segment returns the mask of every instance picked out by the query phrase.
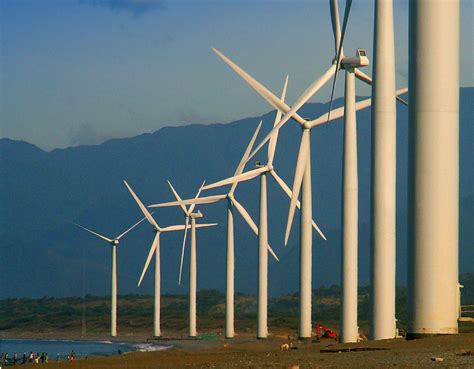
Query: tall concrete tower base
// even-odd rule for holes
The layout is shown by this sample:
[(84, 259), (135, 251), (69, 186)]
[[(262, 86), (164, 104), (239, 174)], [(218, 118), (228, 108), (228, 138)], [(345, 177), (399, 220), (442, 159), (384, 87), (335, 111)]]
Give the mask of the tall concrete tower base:
[(395, 310), (396, 268), (396, 102), (394, 29), (393, 24), (393, 0), (375, 0), (375, 7), (373, 75), (372, 100), (372, 160), (371, 195), (372, 199), (371, 218), (371, 276), (370, 337), (374, 340), (388, 339), (396, 337)]
[(412, 0), (410, 4), (409, 43), (409, 185), (408, 190), (409, 198), (408, 293), (408, 338), (416, 338), (431, 335), (458, 333), (458, 220), (459, 196), (458, 192), (459, 172), (459, 0)]

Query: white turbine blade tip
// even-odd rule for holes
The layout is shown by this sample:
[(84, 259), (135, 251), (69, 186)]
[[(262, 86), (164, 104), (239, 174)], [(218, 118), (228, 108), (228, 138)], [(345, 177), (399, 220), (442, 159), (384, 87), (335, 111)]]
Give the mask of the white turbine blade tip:
[(269, 244), (267, 244), (267, 248), (268, 250), (276, 261), (279, 262), (280, 262), (280, 260), (274, 251)]

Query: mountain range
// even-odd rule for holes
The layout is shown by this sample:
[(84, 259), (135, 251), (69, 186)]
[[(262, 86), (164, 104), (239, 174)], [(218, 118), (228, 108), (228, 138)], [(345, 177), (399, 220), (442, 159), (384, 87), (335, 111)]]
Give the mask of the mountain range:
[[(128, 138), (109, 140), (99, 145), (74, 147), (46, 152), (29, 143), (5, 138), (0, 140), (0, 297), (79, 296), (85, 294), (105, 295), (110, 293), (110, 246), (72, 224), (76, 222), (107, 236), (116, 236), (143, 216), (121, 180), (126, 179), (146, 204), (172, 201), (173, 197), (166, 183), (168, 178), (183, 198), (193, 197), (204, 179), (209, 183), (232, 175), (260, 119), (264, 122), (257, 144), (270, 129), (276, 112), (270, 112), (260, 117), (252, 117), (225, 124), (195, 124), (162, 128), (155, 132)], [(313, 286), (340, 284), (340, 233), (343, 123), (340, 119), (312, 130), (312, 178), (314, 219), (329, 238), (325, 242), (313, 232)], [(473, 114), (474, 88), (461, 88), (460, 112), (460, 272), (474, 272), (474, 195)], [(269, 242), (282, 261), (269, 260), (269, 288), (272, 295), (298, 291), (298, 213), (295, 220), (288, 246), (282, 245), (289, 200), (269, 177)], [(199, 206), (204, 215), (202, 222), (219, 222), (219, 227), (197, 230), (198, 289), (225, 289), (226, 203)], [(370, 266), (370, 166), (371, 144), (370, 109), (358, 112), (359, 198), (359, 281), (362, 286), (369, 284)], [(154, 234), (148, 223), (144, 223), (124, 238), (118, 248), (118, 293), (151, 293), (153, 284), (151, 267), (140, 290), (136, 286)], [(408, 107), (397, 105), (397, 284), (406, 285), (408, 118)], [(255, 294), (257, 289), (257, 239), (243, 220), (235, 215), (236, 291)], [(167, 293), (187, 293), (187, 252), (182, 287), (177, 285), (182, 231), (162, 236), (162, 292)], [(296, 123), (291, 122), (281, 129), (275, 160), (275, 169), (291, 188), (301, 130)], [(236, 196), (257, 222), (258, 218), (258, 180), (238, 185)], [(160, 226), (185, 223), (180, 208), (155, 209), (154, 214)], [(305, 104), (299, 114), (305, 117), (316, 117), (327, 111), (328, 104)], [(266, 162), (266, 154), (264, 150), (254, 158)], [(217, 188), (208, 194), (221, 193)]]

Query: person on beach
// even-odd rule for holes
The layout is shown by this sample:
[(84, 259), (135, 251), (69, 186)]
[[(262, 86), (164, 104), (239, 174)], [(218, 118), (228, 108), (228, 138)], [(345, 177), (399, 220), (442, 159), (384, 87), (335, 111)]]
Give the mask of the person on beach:
[(18, 360), (18, 356), (16, 352), (14, 354), (13, 361), (15, 365)]
[(30, 352), (29, 359), (30, 364), (32, 361), (33, 363), (34, 357), (34, 353), (32, 352)]
[(26, 352), (24, 352), (23, 355), (22, 360), (22, 364), (26, 364), (27, 356), (26, 357)]
[(71, 362), (74, 363), (75, 358), (75, 354), (74, 350), (72, 350), (71, 355)]
[(45, 362), (48, 363), (49, 361), (49, 357), (47, 352), (45, 355)]

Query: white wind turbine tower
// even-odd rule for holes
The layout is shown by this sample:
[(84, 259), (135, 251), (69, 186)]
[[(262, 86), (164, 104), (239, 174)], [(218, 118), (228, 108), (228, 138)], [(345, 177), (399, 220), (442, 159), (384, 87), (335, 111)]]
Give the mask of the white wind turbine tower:
[[(151, 246), (141, 275), (138, 284), (140, 286), (153, 256), (155, 255), (154, 293), (154, 326), (153, 333), (155, 337), (161, 337), (160, 318), (160, 309), (161, 287), (160, 239), (161, 233), (184, 230), (190, 226), (184, 225), (175, 225), (161, 228), (146, 207), (138, 197), (126, 181), (123, 181), (148, 221), (153, 227), (153, 231), (155, 232), (155, 236)], [(217, 224), (202, 224), (195, 226), (199, 228), (213, 226)]]
[(112, 266), (111, 281), (111, 335), (113, 337), (117, 336), (117, 274), (116, 261), (117, 247), (121, 239), (129, 232), (146, 219), (144, 218), (116, 237), (111, 239), (104, 236), (78, 224), (74, 223), (77, 226), (98, 237), (111, 245), (111, 262)]
[[(226, 301), (225, 338), (232, 338), (235, 336), (234, 323), (234, 208), (238, 212), (247, 223), (254, 233), (258, 236), (258, 229), (255, 223), (244, 207), (237, 200), (234, 194), (238, 183), (234, 183), (227, 194), (216, 195), (205, 197), (172, 202), (152, 205), (149, 207), (182, 206), (197, 204), (208, 204), (226, 200), (227, 204), (227, 236), (226, 259)], [(262, 122), (260, 122), (246, 149), (234, 175), (238, 175), (242, 173), (245, 162), (252, 148), (261, 126)], [(268, 249), (274, 258), (278, 261), (278, 258), (269, 245)]]
[(407, 337), (413, 338), (436, 334), (458, 334), (457, 320), (459, 217), (459, 86), (460, 18), (460, 0), (411, 0), (409, 11), (409, 76), (410, 96), (409, 119), (409, 169), (408, 192), (409, 201), (408, 216), (409, 221), (408, 258), (408, 318)]
[(394, 98), (395, 94), (395, 56), (393, 14), (393, 0), (375, 0), (374, 25), (374, 38), (373, 77), (372, 97), (373, 101), (372, 114), (372, 168), (371, 189), (372, 193), (371, 224), (371, 306), (370, 310), (371, 318), (371, 338), (375, 340), (395, 338), (396, 334), (395, 309), (396, 277), (396, 102)]
[[(197, 337), (196, 318), (196, 306), (197, 284), (196, 241), (196, 226), (196, 219), (204, 217), (201, 211), (193, 212), (196, 205), (195, 203), (186, 208), (184, 205), (179, 205), (181, 208), (186, 219), (185, 224), (186, 229), (184, 235), (183, 240), (178, 283), (181, 283), (182, 268), (186, 243), (187, 229), (189, 225), (189, 219), (191, 219), (191, 238), (190, 261), (189, 268), (190, 266), (189, 279), (189, 337)], [(169, 181), (167, 182), (177, 201), (182, 201), (182, 199)], [(204, 185), (204, 181), (194, 198), (198, 199)]]
[[(266, 180), (267, 174), (270, 174), (291, 199), (291, 191), (284, 181), (279, 177), (274, 168), (273, 163), (278, 137), (278, 133), (271, 137), (268, 148), (266, 165), (257, 165), (257, 168), (233, 177), (206, 186), (202, 189), (209, 189), (244, 181), (250, 180), (260, 176), (260, 202), (258, 244), (258, 300), (257, 338), (267, 338), (268, 334), (267, 314), (268, 310), (267, 306), (268, 296), (268, 255), (267, 251), (268, 237), (267, 208), (267, 189)], [(288, 78), (287, 76), (285, 82), (281, 96), (281, 101), (284, 102), (288, 83)], [(282, 112), (277, 109), (274, 126), (280, 121)], [(312, 225), (318, 232), (322, 238), (327, 239), (313, 220)], [(300, 208), (300, 202), (297, 200), (297, 207)]]
[[(213, 49), (223, 61), (227, 64), (272, 106), (285, 114), (282, 118), (248, 157), (247, 161), (255, 155), (291, 117), (300, 124), (302, 129), (302, 135), (296, 168), (285, 238), (285, 244), (287, 244), (297, 201), (302, 186), (302, 191), (300, 231), (300, 311), (299, 334), (300, 338), (311, 338), (311, 301), (312, 253), (312, 238), (311, 225), (312, 211), (310, 147), (310, 132), (313, 127), (344, 116), (344, 107), (335, 109), (313, 120), (308, 121), (299, 116), (297, 112), (331, 77), (336, 69), (335, 63), (318, 79), (310, 85), (307, 89), (297, 100), (291, 108), (255, 79), (217, 49)], [(371, 98), (357, 102), (352, 108), (356, 111), (370, 106)], [(360, 60), (357, 56), (353, 58), (347, 58), (346, 62)], [(397, 94), (405, 93), (408, 89), (401, 89)]]

